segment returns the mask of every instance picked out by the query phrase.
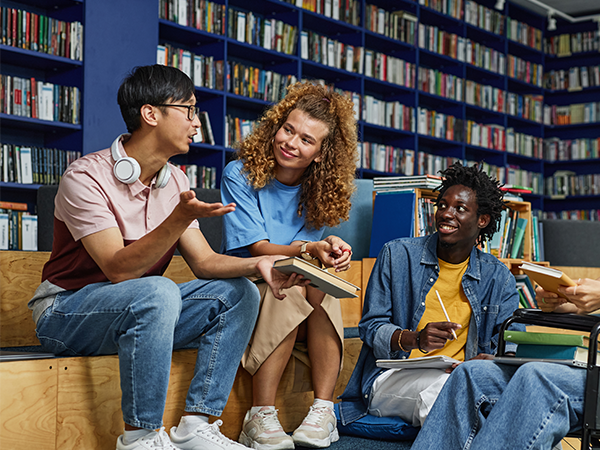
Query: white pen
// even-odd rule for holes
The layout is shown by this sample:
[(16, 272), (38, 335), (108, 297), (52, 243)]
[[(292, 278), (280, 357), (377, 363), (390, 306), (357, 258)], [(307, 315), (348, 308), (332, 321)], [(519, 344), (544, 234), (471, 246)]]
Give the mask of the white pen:
[[(435, 291), (439, 301), (444, 314), (448, 322), (451, 322), (441, 298), (441, 297), (438, 291), (437, 290)], [(457, 340), (457, 336), (453, 328), (452, 330), (451, 330), (455, 340)]]

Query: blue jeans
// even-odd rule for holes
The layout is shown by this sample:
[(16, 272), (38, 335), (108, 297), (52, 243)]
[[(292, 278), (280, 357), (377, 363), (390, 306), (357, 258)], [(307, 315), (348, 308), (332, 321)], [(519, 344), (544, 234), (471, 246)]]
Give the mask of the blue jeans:
[(411, 449), (416, 450), (429, 450), (435, 448), (483, 450), (495, 450), (550, 449), (560, 442), (567, 433), (581, 429), (586, 374), (586, 370), (552, 363), (528, 363), (521, 366), (513, 366), (482, 360), (464, 362), (454, 370), (443, 388)]
[(64, 356), (119, 354), (123, 417), (125, 422), (136, 427), (155, 429), (161, 427), (169, 380), (173, 349), (198, 348), (198, 353), (193, 377), (188, 391), (185, 410), (219, 416), (223, 411), (233, 384), (240, 360), (249, 340), (258, 314), (259, 294), (255, 285), (245, 278), (221, 280), (195, 280), (178, 285), (167, 278), (156, 276), (125, 281), (115, 284), (106, 282), (89, 285), (77, 291), (66, 291), (58, 294), (53, 305), (42, 314), (37, 325), (37, 335), (45, 350)]

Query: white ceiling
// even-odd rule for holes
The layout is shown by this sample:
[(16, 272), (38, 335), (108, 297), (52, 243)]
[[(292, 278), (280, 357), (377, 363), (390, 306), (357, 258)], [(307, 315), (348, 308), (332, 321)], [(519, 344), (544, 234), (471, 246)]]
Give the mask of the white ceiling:
[[(537, 0), (537, 3), (542, 3), (556, 10), (575, 18), (594, 15), (600, 15), (600, 0)], [(535, 4), (536, 2), (531, 2), (528, 0), (509, 0), (512, 2), (518, 4), (535, 12), (541, 15), (546, 15), (548, 11), (547, 9)]]

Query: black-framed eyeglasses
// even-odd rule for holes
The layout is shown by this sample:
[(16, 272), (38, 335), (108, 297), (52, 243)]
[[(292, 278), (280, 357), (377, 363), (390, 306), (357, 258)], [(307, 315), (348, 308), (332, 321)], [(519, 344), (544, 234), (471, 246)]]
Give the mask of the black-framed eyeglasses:
[(175, 104), (157, 104), (153, 106), (174, 107), (180, 107), (187, 108), (188, 111), (187, 116), (188, 120), (192, 121), (196, 116), (200, 117), (199, 116), (200, 111), (199, 108), (193, 105)]

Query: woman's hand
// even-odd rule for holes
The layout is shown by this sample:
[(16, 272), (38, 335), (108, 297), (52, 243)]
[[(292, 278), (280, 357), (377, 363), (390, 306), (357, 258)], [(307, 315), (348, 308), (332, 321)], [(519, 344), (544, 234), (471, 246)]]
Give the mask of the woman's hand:
[(588, 314), (597, 310), (600, 309), (600, 280), (595, 280), (587, 278), (579, 278), (576, 282), (576, 286), (560, 286), (558, 289), (560, 293), (567, 297), (568, 301), (574, 305), (575, 305), (579, 314)]
[(323, 240), (311, 243), (314, 249), (310, 249), (310, 253), (321, 261), (325, 267), (334, 267), (336, 272), (345, 271), (349, 269), (351, 260), (352, 250), (351, 246), (337, 236), (330, 235)]
[(306, 286), (311, 282), (299, 274), (293, 273), (289, 275), (279, 271), (273, 267), (275, 261), (286, 258), (285, 256), (277, 255), (270, 255), (262, 258), (257, 262), (256, 267), (257, 272), (261, 275), (264, 280), (270, 287), (275, 297), (280, 300), (283, 300), (286, 296), (279, 291), (289, 288), (296, 285), (301, 286)]

